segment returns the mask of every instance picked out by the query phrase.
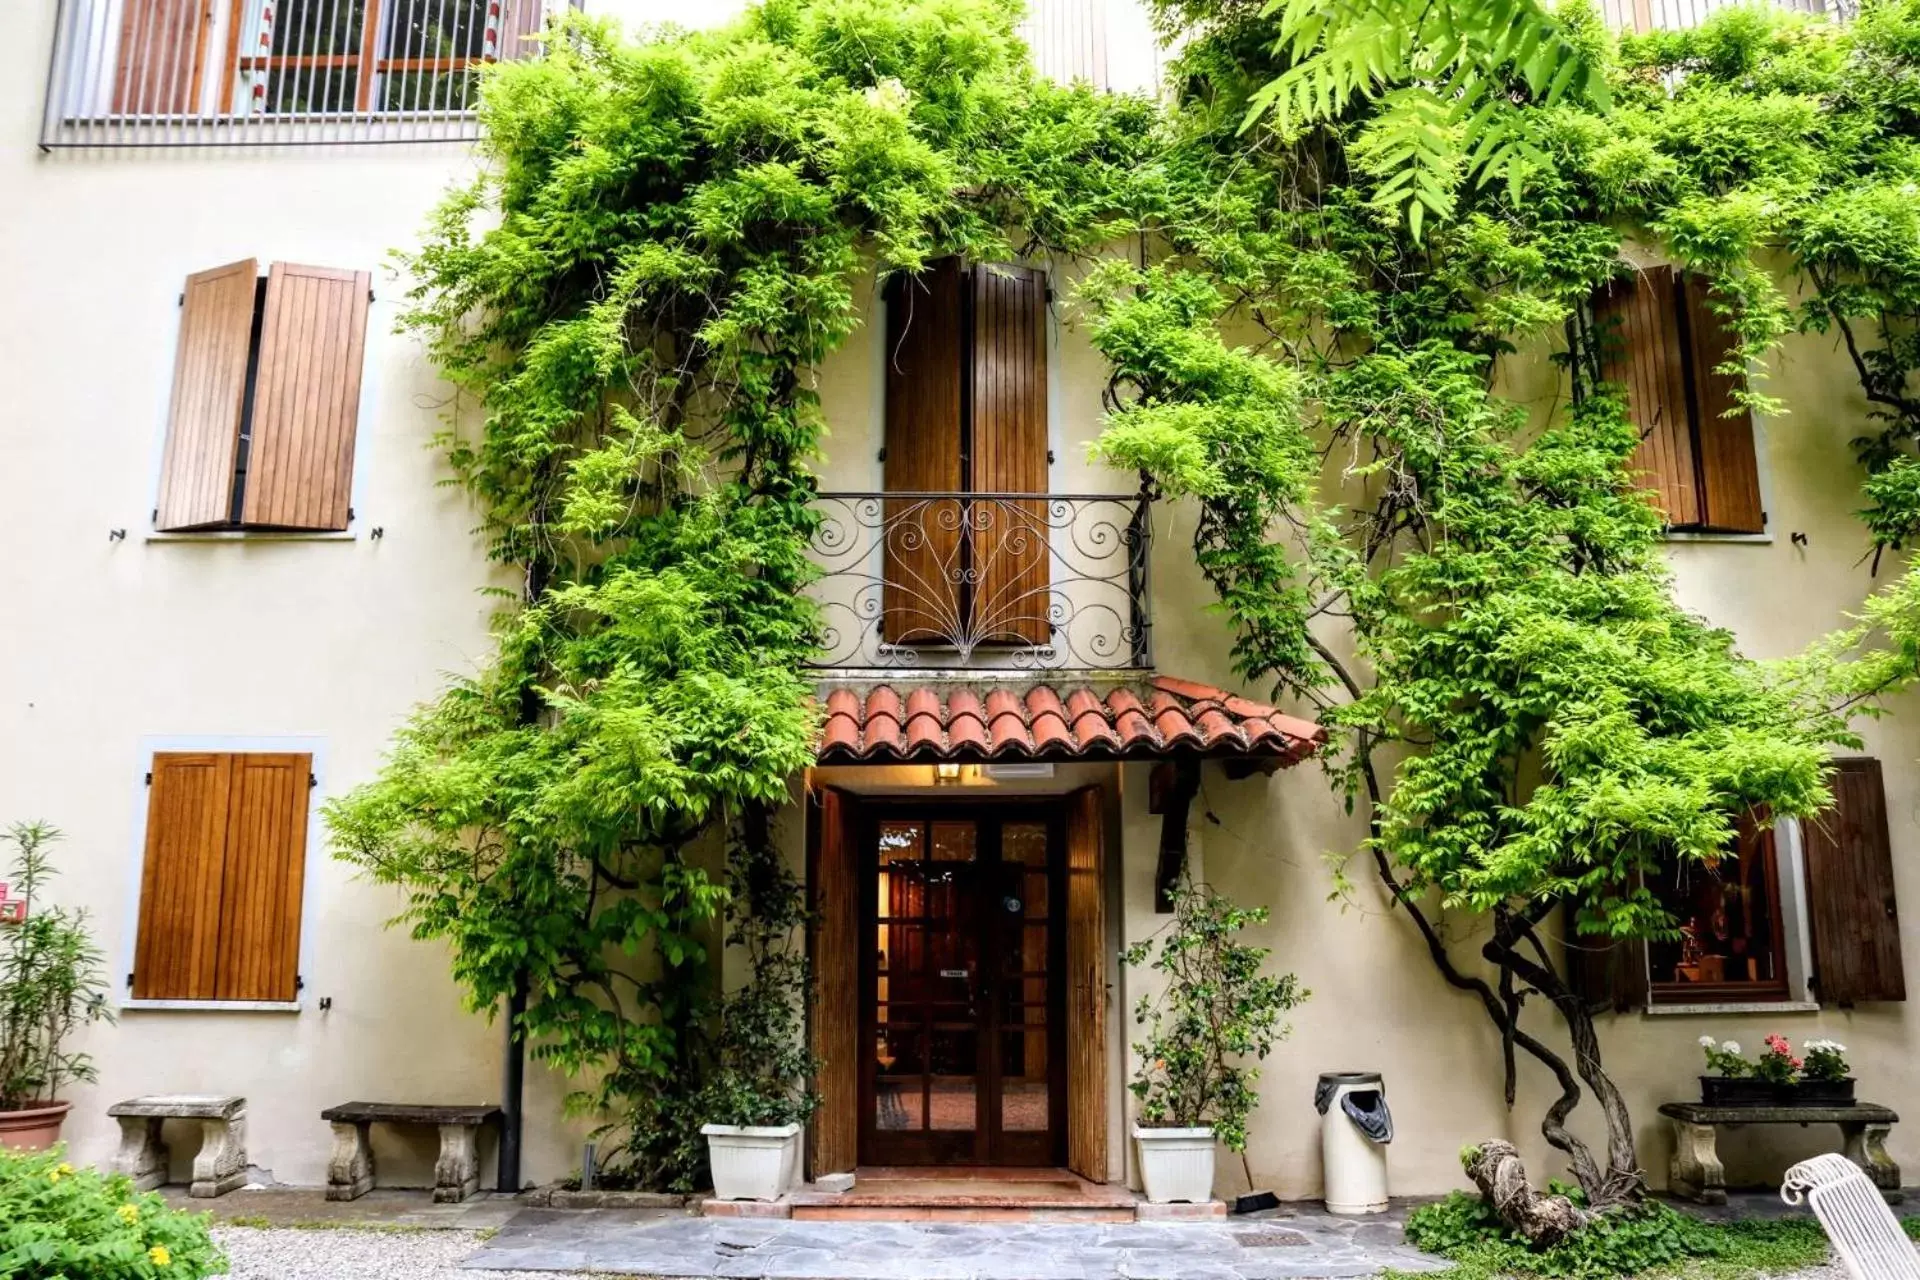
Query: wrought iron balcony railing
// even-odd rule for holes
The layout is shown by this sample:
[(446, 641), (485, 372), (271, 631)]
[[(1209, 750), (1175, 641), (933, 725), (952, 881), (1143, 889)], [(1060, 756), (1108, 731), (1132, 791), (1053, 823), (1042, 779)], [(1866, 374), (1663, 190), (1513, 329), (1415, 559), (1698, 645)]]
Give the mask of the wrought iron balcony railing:
[(820, 667), (869, 670), (1006, 668), (1141, 669), (1152, 667), (1149, 597), (1150, 498), (1146, 495), (890, 492), (821, 494), (817, 504), (822, 520), (811, 549), (823, 572), (810, 590), (824, 616)]

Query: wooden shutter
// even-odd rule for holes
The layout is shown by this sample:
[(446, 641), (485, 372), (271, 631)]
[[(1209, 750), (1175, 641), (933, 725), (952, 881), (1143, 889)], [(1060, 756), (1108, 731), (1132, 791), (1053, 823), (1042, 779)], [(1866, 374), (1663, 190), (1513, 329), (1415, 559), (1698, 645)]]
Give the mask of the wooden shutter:
[(1590, 1008), (1629, 1012), (1645, 1009), (1651, 998), (1646, 941), (1636, 938), (1616, 939), (1575, 933), (1572, 908), (1562, 911), (1562, 922), (1565, 977), (1570, 987)]
[(199, 100), (206, 34), (212, 20), (205, 0), (123, 0), (112, 96), (112, 111), (118, 115), (179, 115), (196, 109)]
[(1836, 759), (1830, 781), (1835, 803), (1828, 810), (1803, 824), (1815, 992), (1823, 1004), (1905, 1000), (1905, 987), (1881, 762), (1871, 758)]
[(220, 919), (221, 925), (216, 1000), (289, 1001), (296, 999), (298, 952), (305, 859), (311, 757), (305, 754), (246, 753), (233, 757)]
[(1750, 411), (1734, 397), (1740, 380), (1717, 370), (1736, 342), (1720, 317), (1706, 304), (1710, 286), (1704, 277), (1689, 273), (1684, 276), (1684, 297), (1697, 416), (1696, 435), (1702, 527), (1729, 532), (1764, 533), (1766, 517), (1761, 505), (1753, 424)]
[[(1043, 272), (1014, 266), (982, 265), (973, 271), (973, 322), (971, 350), (971, 434), (969, 490), (985, 493), (1048, 493), (1046, 284)], [(971, 522), (974, 560), (973, 633), (980, 641), (1040, 644), (1050, 639), (1048, 502), (987, 502), (976, 504)]]
[(858, 998), (859, 982), (858, 858), (852, 827), (854, 805), (838, 791), (823, 788), (818, 794), (809, 884), (813, 917), (811, 959), (814, 993), (809, 1007), (811, 1048), (817, 1062), (815, 1088), (821, 1102), (812, 1119), (809, 1155), (813, 1175), (854, 1170), (858, 1157), (860, 1079)]
[(180, 328), (155, 524), (161, 532), (224, 525), (231, 520), (234, 479), (245, 398), (257, 279), (257, 262), (252, 258), (190, 275), (182, 299)]
[(216, 988), (232, 756), (213, 753), (155, 753), (150, 777), (145, 848), (132, 994), (137, 999), (212, 999)]
[(1645, 483), (1672, 526), (1694, 526), (1701, 520), (1692, 429), (1686, 387), (1685, 361), (1687, 352), (1680, 323), (1675, 274), (1671, 267), (1654, 267), (1627, 281), (1616, 281), (1594, 299), (1595, 319), (1603, 324), (1618, 321), (1607, 344), (1601, 376), (1625, 387), (1629, 418), (1639, 430), (1642, 440), (1632, 459), (1633, 468), (1644, 475)]
[[(961, 374), (963, 352), (962, 273), (958, 259), (945, 259), (917, 277), (899, 279), (888, 297), (885, 387), (885, 488), (890, 492), (955, 493), (963, 489)], [(889, 643), (908, 643), (956, 639), (963, 630), (960, 617), (961, 545), (959, 530), (963, 513), (956, 498), (886, 501), (882, 636)]]
[(241, 516), (243, 525), (289, 529), (344, 530), (347, 526), (370, 288), (369, 272), (275, 263), (271, 266), (263, 305), (259, 358)]
[(1109, 951), (1105, 921), (1105, 853), (1102, 829), (1102, 797), (1098, 787), (1085, 787), (1070, 797), (1067, 855), (1067, 1124), (1068, 1168), (1092, 1182), (1105, 1183), (1108, 1175), (1106, 964)]

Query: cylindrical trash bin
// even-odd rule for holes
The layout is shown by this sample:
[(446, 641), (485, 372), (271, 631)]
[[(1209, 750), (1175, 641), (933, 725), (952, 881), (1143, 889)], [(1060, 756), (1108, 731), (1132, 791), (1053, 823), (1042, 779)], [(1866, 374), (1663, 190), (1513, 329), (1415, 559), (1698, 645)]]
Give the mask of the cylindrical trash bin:
[(1340, 1214), (1382, 1213), (1389, 1205), (1385, 1146), (1392, 1139), (1392, 1122), (1380, 1074), (1369, 1072), (1322, 1073), (1315, 1092), (1315, 1105), (1323, 1117), (1322, 1129), (1325, 1200), (1328, 1211)]

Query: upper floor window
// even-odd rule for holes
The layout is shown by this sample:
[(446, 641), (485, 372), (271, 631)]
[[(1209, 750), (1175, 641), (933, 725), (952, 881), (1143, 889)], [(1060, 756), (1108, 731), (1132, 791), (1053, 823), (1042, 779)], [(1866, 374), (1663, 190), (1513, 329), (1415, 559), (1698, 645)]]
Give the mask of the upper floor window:
[(1765, 532), (1753, 422), (1749, 410), (1735, 398), (1736, 379), (1718, 370), (1733, 347), (1733, 338), (1707, 302), (1708, 286), (1704, 278), (1663, 266), (1648, 268), (1600, 293), (1593, 302), (1594, 320), (1600, 325), (1603, 348), (1602, 376), (1625, 387), (1629, 415), (1643, 438), (1632, 461), (1674, 531), (1755, 534)]
[(371, 276), (363, 271), (274, 263), (264, 279), (250, 259), (191, 275), (181, 296), (181, 319), (154, 525), (161, 532), (246, 528), (334, 531), (347, 529)]
[(917, 495), (888, 504), (888, 517), (899, 533), (886, 539), (886, 577), (881, 636), (894, 644), (1044, 644), (1051, 635), (1047, 504), (1014, 496), (1048, 492), (1046, 286), (1044, 272), (999, 264), (971, 266), (946, 258), (918, 276), (897, 278), (888, 294), (884, 485), (887, 492)]
[(482, 63), (534, 54), (546, 0), (63, 0), (42, 145), (180, 145), (274, 141), (351, 141), (366, 137), (470, 136), (474, 72)]

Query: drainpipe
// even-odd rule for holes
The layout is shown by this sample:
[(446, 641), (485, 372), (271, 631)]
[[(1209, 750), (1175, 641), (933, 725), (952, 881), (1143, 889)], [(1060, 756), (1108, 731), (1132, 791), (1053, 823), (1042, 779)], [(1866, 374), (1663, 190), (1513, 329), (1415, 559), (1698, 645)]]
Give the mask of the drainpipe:
[(527, 980), (524, 970), (517, 974), (507, 1002), (507, 1034), (504, 1048), (502, 1102), (503, 1121), (499, 1147), (496, 1183), (498, 1191), (514, 1193), (521, 1190), (521, 1159), (523, 1128), (523, 1104), (525, 1055), (520, 1023), (525, 1011), (527, 998)]

